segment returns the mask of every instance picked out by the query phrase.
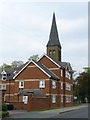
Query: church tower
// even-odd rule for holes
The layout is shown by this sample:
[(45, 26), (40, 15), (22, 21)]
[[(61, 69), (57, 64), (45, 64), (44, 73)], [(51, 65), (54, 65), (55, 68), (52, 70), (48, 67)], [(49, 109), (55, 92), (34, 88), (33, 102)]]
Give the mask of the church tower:
[(48, 43), (47, 44), (47, 55), (53, 59), (59, 62), (61, 62), (61, 45), (59, 39), (57, 27), (56, 23), (55, 14), (54, 12), (53, 15), (53, 16), (51, 29)]

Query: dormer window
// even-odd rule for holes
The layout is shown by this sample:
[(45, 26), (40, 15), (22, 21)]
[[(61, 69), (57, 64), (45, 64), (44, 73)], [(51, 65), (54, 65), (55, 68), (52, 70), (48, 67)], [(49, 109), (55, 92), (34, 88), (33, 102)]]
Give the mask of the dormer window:
[(2, 80), (6, 80), (7, 78), (7, 74), (5, 70), (3, 70), (2, 74), (1, 72), (2, 76)]

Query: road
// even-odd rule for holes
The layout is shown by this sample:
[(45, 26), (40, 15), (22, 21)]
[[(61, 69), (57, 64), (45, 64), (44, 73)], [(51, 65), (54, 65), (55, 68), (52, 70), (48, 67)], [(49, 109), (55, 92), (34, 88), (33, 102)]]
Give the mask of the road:
[[(79, 107), (81, 108), (77, 107), (72, 107), (61, 109), (52, 110), (40, 111), (32, 112), (28, 112), (21, 110), (22, 111), (19, 110), (14, 111), (16, 110), (12, 111), (11, 111), (9, 119), (10, 118), (88, 118), (88, 106), (87, 105), (83, 105), (81, 106)], [(69, 110), (73, 108), (78, 108), (76, 110), (65, 112), (65, 110)], [(64, 111), (64, 113), (60, 113), (63, 111)]]
[(85, 108), (80, 108), (80, 109), (68, 112), (56, 115), (54, 118), (88, 118), (88, 107), (83, 107)]

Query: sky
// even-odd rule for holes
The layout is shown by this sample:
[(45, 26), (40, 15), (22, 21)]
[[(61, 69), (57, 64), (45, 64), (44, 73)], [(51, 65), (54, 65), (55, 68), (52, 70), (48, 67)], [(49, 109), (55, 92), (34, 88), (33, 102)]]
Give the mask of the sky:
[(21, 0), (18, 1), (16, 0), (13, 2), (9, 0), (2, 2), (2, 4), (0, 4), (0, 57), (0, 66), (4, 63), (11, 64), (11, 62), (15, 60), (19, 60), (25, 62), (29, 59), (28, 58), (34, 54), (39, 54), (37, 55), (42, 56), (42, 54), (46, 53), (46, 45), (49, 39), (49, 36), (52, 22), (52, 18), (53, 12), (55, 12), (56, 18), (57, 27), (59, 36), (59, 38), (62, 48), (62, 61), (69, 62), (70, 62), (74, 70), (78, 73), (82, 71), (84, 67), (88, 66), (88, 3), (86, 2), (29, 2), (28, 0), (21, 2)]

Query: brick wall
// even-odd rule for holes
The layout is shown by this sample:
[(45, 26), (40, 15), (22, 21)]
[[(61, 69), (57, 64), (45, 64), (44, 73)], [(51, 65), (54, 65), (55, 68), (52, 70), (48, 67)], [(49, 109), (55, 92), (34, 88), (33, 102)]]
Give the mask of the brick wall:
[(25, 104), (22, 102), (10, 102), (14, 107), (14, 109), (22, 109), (26, 110), (27, 108), (27, 104)]
[(42, 110), (50, 108), (49, 107), (49, 101), (48, 97), (36, 97), (28, 96), (28, 100), (27, 109), (28, 113), (30, 111)]

